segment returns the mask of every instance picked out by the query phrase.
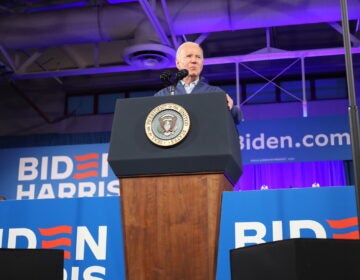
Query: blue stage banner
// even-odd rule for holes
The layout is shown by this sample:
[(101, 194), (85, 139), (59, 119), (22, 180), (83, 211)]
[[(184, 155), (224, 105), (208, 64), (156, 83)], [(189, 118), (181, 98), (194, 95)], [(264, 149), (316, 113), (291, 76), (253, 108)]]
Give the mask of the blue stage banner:
[[(86, 197), (97, 197), (119, 195), (119, 182), (107, 162), (109, 143), (99, 144), (52, 146), (4, 149), (0, 150), (0, 195), (12, 199), (22, 200), (29, 199), (40, 199)], [(350, 135), (348, 125), (348, 120), (346, 116), (330, 116), (325, 117), (284, 119), (253, 121), (246, 121), (237, 127), (240, 134), (239, 139), (242, 152), (243, 164), (254, 164), (284, 162), (339, 160), (347, 160), (351, 159)]]
[(107, 161), (109, 144), (104, 144), (72, 145), (6, 149), (0, 150), (0, 166), (1, 182), (0, 195), (4, 196), (8, 199), (15, 199), (19, 200), (30, 199), (45, 199), (62, 198), (85, 197), (97, 197), (119, 195), (119, 181), (112, 171)]
[[(64, 270), (65, 274), (64, 280), (93, 280), (110, 279), (125, 280), (125, 270), (121, 214), (121, 197), (111, 197), (77, 198), (63, 199), (11, 200), (0, 202), (0, 248), (54, 248), (64, 250), (65, 264)], [(354, 187), (330, 187), (326, 188), (316, 188), (231, 192), (227, 192), (223, 194), (219, 235), (218, 259), (217, 268), (217, 280), (230, 280), (230, 257), (229, 253), (231, 249), (290, 238), (359, 238)]]
[(247, 246), (268, 242), (294, 238), (319, 238), (342, 239), (359, 239), (355, 189), (351, 186), (343, 187), (312, 188), (279, 190), (269, 190), (234, 192), (223, 192), (220, 229), (217, 271), (217, 280), (230, 280), (230, 250)]
[[(109, 143), (103, 144), (71, 145), (24, 148), (4, 149), (0, 150), (0, 194), (10, 199), (38, 199), (86, 197), (119, 195), (119, 182), (107, 162)], [(242, 152), (243, 164), (253, 164), (302, 161), (343, 160), (352, 159), (348, 121), (347, 116), (328, 116), (322, 117), (284, 119), (253, 121), (246, 121), (237, 126), (240, 134), (239, 140)]]
[(254, 121), (244, 121), (237, 127), (240, 135), (239, 139), (242, 152), (243, 164), (250, 164), (311, 161), (342, 160), (352, 160), (350, 136), (349, 123), (347, 116), (326, 116), (322, 117), (293, 118), (289, 119), (274, 119)]
[(17, 248), (60, 249), (64, 250), (64, 280), (95, 280), (108, 279), (125, 280), (125, 271), (123, 247), (123, 240), (121, 228), (120, 197), (108, 197), (106, 198), (45, 199), (16, 201), (3, 201), (0, 205), (0, 248)]

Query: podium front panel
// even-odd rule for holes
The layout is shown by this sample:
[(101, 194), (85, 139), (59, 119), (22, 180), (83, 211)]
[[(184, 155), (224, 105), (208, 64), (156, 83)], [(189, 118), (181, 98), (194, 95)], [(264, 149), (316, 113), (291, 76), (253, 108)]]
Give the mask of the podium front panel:
[[(225, 173), (231, 183), (235, 183), (242, 173), (240, 149), (238, 133), (230, 112), (227, 107), (225, 94), (219, 93), (206, 93), (202, 94), (180, 95), (175, 96), (122, 99), (117, 100), (110, 144), (109, 163), (117, 177), (147, 176), (165, 174), (187, 174), (216, 172)], [(183, 141), (172, 147), (162, 147), (151, 142), (147, 137), (145, 130), (145, 124), (147, 116), (155, 107), (167, 103), (174, 103), (183, 107), (189, 115), (191, 124), (189, 132)]]

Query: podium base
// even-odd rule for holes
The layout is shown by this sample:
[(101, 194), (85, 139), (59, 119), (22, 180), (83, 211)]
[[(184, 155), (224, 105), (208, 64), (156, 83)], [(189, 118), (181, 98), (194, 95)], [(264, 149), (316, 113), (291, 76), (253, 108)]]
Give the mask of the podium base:
[(200, 175), (186, 175), (153, 177), (125, 178), (120, 179), (120, 189), (122, 202), (123, 230), (125, 248), (126, 272), (128, 280), (158, 280), (165, 279), (180, 280), (189, 279), (194, 280), (215, 279), (217, 249), (218, 245), (218, 237), (221, 203), (221, 196), (223, 191), (232, 191), (232, 187), (223, 174), (204, 174)]

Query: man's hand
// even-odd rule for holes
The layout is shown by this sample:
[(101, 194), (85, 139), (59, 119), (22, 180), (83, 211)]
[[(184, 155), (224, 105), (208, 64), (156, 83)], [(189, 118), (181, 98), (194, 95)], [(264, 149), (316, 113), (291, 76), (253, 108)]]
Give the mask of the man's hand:
[(226, 95), (227, 103), (229, 110), (231, 110), (233, 106), (234, 103), (231, 97), (227, 94)]

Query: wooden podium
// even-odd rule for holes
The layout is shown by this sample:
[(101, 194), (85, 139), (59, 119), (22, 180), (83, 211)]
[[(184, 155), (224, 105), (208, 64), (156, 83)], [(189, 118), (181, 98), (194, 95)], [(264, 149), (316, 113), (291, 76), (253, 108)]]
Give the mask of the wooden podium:
[[(232, 191), (232, 186), (242, 174), (239, 141), (237, 131), (231, 116), (227, 108), (225, 94), (212, 94), (181, 95), (175, 96), (126, 99), (117, 101), (110, 144), (109, 163), (120, 182), (120, 187), (127, 280), (160, 280), (164, 279), (179, 280), (189, 279), (194, 280), (215, 279), (222, 191)], [(157, 146), (150, 141), (145, 132), (145, 122), (148, 114), (155, 107), (167, 103), (172, 103), (182, 106), (189, 114), (191, 124), (189, 133), (183, 141), (174, 146), (168, 147)]]

